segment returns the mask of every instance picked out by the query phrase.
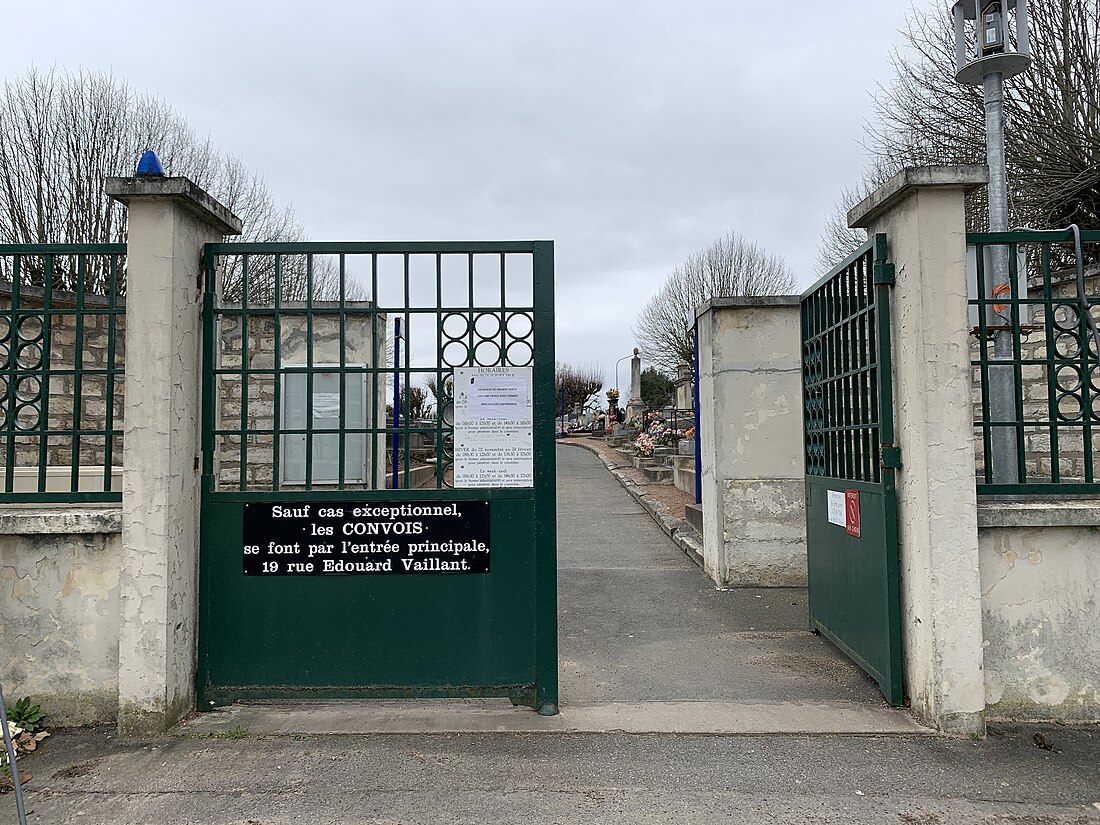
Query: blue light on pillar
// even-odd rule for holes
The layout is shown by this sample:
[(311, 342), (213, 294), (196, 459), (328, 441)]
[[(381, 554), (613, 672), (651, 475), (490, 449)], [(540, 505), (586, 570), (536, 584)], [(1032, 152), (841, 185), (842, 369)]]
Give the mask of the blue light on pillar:
[(139, 161), (136, 172), (136, 176), (164, 176), (164, 172), (157, 156), (151, 149), (144, 152)]

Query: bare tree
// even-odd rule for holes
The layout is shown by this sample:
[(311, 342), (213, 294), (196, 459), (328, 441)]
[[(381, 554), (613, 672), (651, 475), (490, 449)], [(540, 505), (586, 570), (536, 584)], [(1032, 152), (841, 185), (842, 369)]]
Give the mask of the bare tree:
[(713, 297), (781, 294), (794, 289), (795, 277), (781, 257), (765, 252), (757, 243), (746, 241), (740, 234), (732, 232), (719, 238), (703, 250), (692, 255), (672, 273), (640, 313), (633, 330), (640, 347), (650, 361), (672, 374), (680, 363), (691, 363), (693, 350), (691, 330), (694, 324), (694, 314), (697, 307)]
[[(278, 207), (262, 178), (248, 171), (238, 157), (219, 154), (207, 139), (199, 139), (183, 119), (158, 97), (134, 91), (112, 75), (80, 70), (75, 74), (30, 70), (21, 78), (4, 82), (0, 95), (0, 243), (124, 243), (127, 233), (127, 211), (104, 194), (106, 177), (131, 175), (143, 150), (155, 149), (167, 173), (186, 175), (206, 189), (243, 220), (245, 241), (299, 241), (305, 236), (291, 209)], [(270, 300), (274, 283), (274, 259), (259, 260), (248, 276), (253, 299)], [(293, 261), (282, 272), (283, 298), (294, 299), (305, 296), (305, 262)], [(330, 263), (321, 264), (313, 273), (315, 297), (333, 297), (338, 291), (338, 274)], [(239, 256), (227, 260), (223, 281), (225, 298), (239, 301), (243, 271)], [(108, 271), (93, 258), (85, 275), (85, 287), (95, 292), (106, 292)], [(78, 275), (74, 267), (58, 266), (52, 274), (54, 287), (73, 290)], [(31, 265), (21, 273), (28, 284), (42, 284), (46, 274)]]
[[(1100, 0), (1052, 0), (1030, 4), (1032, 68), (1005, 84), (1006, 156), (1009, 173), (1011, 218), (1014, 224), (1056, 228), (1074, 222), (1090, 228), (1100, 224)], [(846, 194), (842, 208), (852, 205), (867, 186), (909, 165), (985, 163), (984, 105), (981, 88), (955, 83), (955, 47), (948, 3), (926, 9), (912, 11), (905, 33), (905, 48), (894, 53), (895, 76), (889, 85), (878, 90), (865, 144), (873, 163), (862, 184)], [(834, 217), (825, 228), (818, 258), (840, 259), (848, 228)], [(979, 230), (986, 226), (984, 190), (968, 197), (968, 229)]]
[(561, 410), (563, 394), (566, 411), (571, 412), (578, 404), (583, 410), (603, 387), (603, 374), (599, 367), (592, 365), (574, 365), (559, 362), (556, 366), (556, 410)]

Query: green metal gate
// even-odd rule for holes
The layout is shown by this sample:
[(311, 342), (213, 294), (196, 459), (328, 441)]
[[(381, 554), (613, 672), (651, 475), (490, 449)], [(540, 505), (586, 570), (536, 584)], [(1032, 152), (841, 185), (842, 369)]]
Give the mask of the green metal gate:
[(895, 471), (900, 465), (898, 448), (894, 447), (890, 317), (890, 290), (895, 278), (885, 235), (876, 235), (802, 295), (801, 311), (810, 628), (825, 635), (876, 680), (889, 704), (901, 705), (903, 698), (898, 566), (897, 512)]
[(201, 708), (247, 699), (391, 697), (505, 696), (549, 714), (557, 711), (556, 530), (555, 524), (553, 250), (552, 242), (370, 243), (212, 244), (205, 248), (203, 426), (198, 694)]

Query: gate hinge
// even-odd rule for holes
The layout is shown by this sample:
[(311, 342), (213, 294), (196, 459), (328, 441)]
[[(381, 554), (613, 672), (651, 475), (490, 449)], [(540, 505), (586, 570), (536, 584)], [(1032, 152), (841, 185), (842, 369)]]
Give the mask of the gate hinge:
[(902, 465), (901, 456), (901, 451), (899, 447), (883, 445), (881, 449), (881, 468), (901, 469)]
[(895, 284), (895, 266), (892, 262), (880, 261), (876, 261), (873, 267), (873, 283), (877, 285), (889, 285), (891, 286)]

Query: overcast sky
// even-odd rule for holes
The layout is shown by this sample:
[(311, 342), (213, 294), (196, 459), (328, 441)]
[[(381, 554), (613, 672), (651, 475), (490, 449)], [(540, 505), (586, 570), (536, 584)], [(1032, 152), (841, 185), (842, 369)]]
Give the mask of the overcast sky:
[(803, 286), (815, 279), (814, 256), (823, 219), (864, 165), (860, 133), (870, 113), (869, 90), (890, 78), (889, 51), (899, 43), (907, 2), (787, 0), (587, 0), (386, 0), (140, 3), (129, 0), (37, 0), (5, 4), (2, 75), (15, 78), (29, 67), (109, 70), (132, 86), (161, 96), (222, 150), (236, 154), (266, 179), (277, 200), (291, 203), (312, 240), (552, 239), (556, 242), (558, 359), (605, 367), (608, 385), (615, 383), (614, 363), (634, 346), (631, 330), (640, 308), (679, 262), (726, 231), (737, 230), (788, 260)]

